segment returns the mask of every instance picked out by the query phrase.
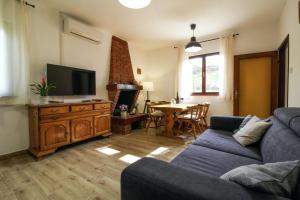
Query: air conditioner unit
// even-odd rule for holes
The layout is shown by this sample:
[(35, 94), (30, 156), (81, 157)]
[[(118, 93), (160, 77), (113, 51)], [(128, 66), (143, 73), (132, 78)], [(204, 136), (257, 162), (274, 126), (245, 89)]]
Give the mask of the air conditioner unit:
[(63, 22), (63, 27), (64, 33), (71, 34), (82, 38), (90, 41), (94, 43), (99, 44), (101, 43), (101, 36), (102, 36), (101, 32), (99, 32), (92, 27), (74, 19), (69, 17), (64, 17)]

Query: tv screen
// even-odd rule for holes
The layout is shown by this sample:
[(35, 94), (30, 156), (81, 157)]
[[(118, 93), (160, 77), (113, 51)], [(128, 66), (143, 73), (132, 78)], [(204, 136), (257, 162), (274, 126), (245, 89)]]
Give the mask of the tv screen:
[(53, 84), (56, 88), (49, 91), (49, 96), (56, 96), (77, 95), (94, 95), (96, 94), (95, 85), (95, 71), (88, 70), (62, 66), (59, 65), (47, 64), (47, 80), (48, 84)]

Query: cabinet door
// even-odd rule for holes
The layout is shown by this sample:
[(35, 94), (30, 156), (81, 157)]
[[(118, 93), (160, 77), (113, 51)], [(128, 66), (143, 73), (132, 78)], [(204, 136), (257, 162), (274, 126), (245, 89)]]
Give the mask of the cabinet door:
[(99, 116), (95, 116), (94, 119), (94, 134), (97, 135), (101, 135), (103, 134), (111, 131), (111, 116), (109, 115), (103, 115)]
[(83, 118), (80, 118), (72, 120), (71, 121), (71, 133), (72, 137), (71, 138), (72, 142), (80, 141), (91, 137), (93, 136), (93, 117), (87, 117)]
[(55, 148), (65, 145), (70, 143), (70, 132), (69, 121), (61, 121), (57, 122), (45, 123), (40, 125), (41, 141), (41, 149), (44, 150)]

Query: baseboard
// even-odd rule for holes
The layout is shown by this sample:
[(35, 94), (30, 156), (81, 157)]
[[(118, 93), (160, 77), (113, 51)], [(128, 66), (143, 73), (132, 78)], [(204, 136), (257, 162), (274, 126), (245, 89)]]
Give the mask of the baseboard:
[(27, 149), (26, 150), (22, 150), (15, 152), (7, 154), (1, 155), (0, 156), (0, 161), (3, 160), (5, 160), (19, 155), (26, 154), (28, 152)]

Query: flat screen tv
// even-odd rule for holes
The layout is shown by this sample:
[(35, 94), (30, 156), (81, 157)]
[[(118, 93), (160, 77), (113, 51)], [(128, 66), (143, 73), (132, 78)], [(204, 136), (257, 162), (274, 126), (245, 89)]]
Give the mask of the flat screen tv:
[(94, 95), (96, 94), (95, 85), (96, 85), (95, 80), (95, 71), (88, 70), (75, 68), (71, 67), (61, 66), (59, 65), (47, 64), (47, 80), (48, 84), (53, 84), (56, 88), (49, 91), (49, 96), (56, 96), (79, 95)]

